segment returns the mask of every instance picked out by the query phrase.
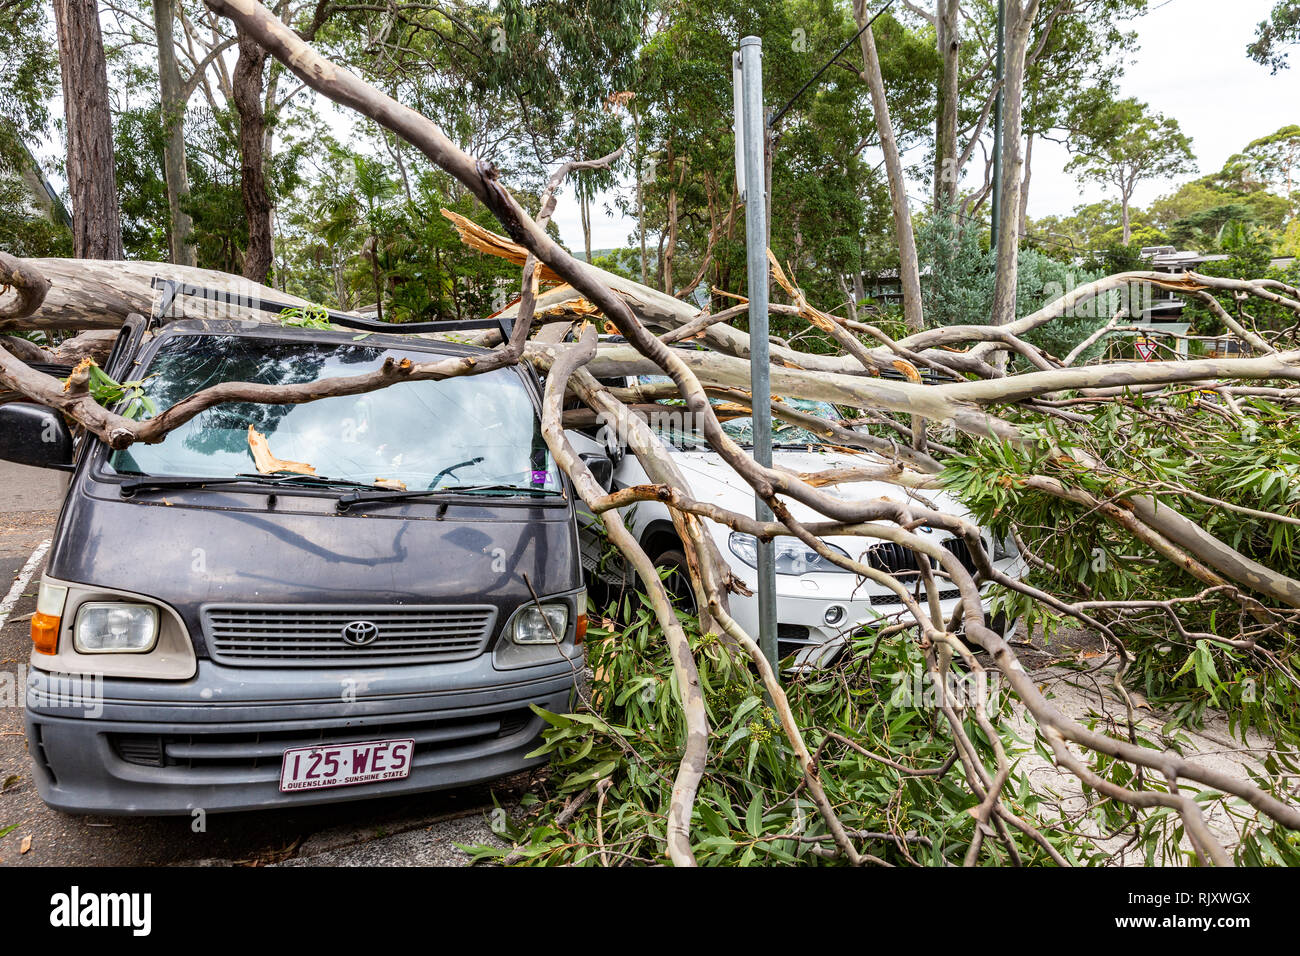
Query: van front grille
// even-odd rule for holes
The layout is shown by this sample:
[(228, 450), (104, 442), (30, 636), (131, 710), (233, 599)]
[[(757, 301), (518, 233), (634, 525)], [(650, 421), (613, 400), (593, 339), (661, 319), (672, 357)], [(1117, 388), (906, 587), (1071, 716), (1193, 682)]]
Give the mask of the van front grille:
[(236, 666), (337, 667), (447, 662), (469, 659), (483, 653), (495, 627), (496, 608), (489, 605), (452, 605), (359, 607), (307, 605), (286, 606), (229, 605), (204, 607), (200, 615), (210, 656), (217, 662)]

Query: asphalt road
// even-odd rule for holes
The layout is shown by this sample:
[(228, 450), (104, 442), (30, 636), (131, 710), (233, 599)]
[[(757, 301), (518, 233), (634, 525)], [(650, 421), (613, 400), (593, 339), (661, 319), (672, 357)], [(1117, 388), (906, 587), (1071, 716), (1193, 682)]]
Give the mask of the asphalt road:
[(0, 866), (63, 865), (263, 865), (282, 862), (300, 865), (455, 865), (468, 859), (456, 846), (493, 840), (485, 815), (493, 806), (493, 794), (508, 807), (538, 778), (524, 773), (491, 786), (310, 808), (207, 816), (205, 833), (192, 832), (190, 818), (77, 817), (49, 809), (39, 798), (31, 774), (22, 717), (22, 691), (30, 644), (28, 629), (44, 557), (42, 550), (51, 534), (63, 494), (62, 475), (0, 462), (0, 671), (0, 834)]

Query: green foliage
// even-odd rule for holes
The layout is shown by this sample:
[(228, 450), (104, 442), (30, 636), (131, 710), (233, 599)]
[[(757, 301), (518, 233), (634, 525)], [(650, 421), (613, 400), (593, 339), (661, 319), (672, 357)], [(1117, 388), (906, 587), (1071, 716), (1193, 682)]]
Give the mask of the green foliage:
[(1274, 74), (1287, 66), (1289, 48), (1300, 42), (1300, 0), (1277, 0), (1268, 19), (1259, 23), (1257, 27), (1256, 39), (1248, 46), (1247, 51), (1251, 58), (1260, 63), (1269, 66)]
[(995, 258), (977, 224), (964, 221), (956, 217), (951, 210), (946, 209), (926, 218), (915, 231), (919, 262), (922, 270), (922, 291), (923, 311), (928, 324), (937, 325), (985, 324), (991, 312), (995, 272)]
[[(1095, 255), (1105, 249), (1123, 246), (1121, 205), (1118, 200), (1108, 199), (1097, 202), (1081, 204), (1075, 207), (1070, 214), (1049, 216), (1030, 221), (1028, 228), (1031, 240), (1035, 237), (1050, 239), (1058, 252), (1068, 251), (1074, 255)], [(1168, 241), (1161, 231), (1165, 226), (1157, 217), (1140, 208), (1130, 208), (1130, 220), (1134, 233), (1143, 232), (1155, 241), (1135, 243), (1139, 247), (1143, 245), (1164, 244)]]
[(0, 46), (0, 220), (5, 227), (0, 233), (0, 250), (19, 256), (71, 256), (71, 236), (62, 206), (47, 196), (43, 171), (29, 149), (47, 134), (52, 120), (48, 105), (59, 85), (59, 65), (45, 6), (35, 0), (15, 0), (0, 6), (0, 31), (6, 39)]
[[(1020, 250), (1017, 289), (1017, 313), (1022, 316), (1029, 314), (1066, 294), (1073, 289), (1102, 277), (1107, 273), (1098, 269), (1066, 264), (1034, 248)], [(1026, 340), (1054, 355), (1062, 358), (1092, 333), (1106, 324), (1114, 310), (1108, 307), (1109, 299), (1102, 297), (1081, 304), (1060, 317), (1026, 334)], [(1100, 353), (1102, 345), (1095, 345), (1080, 358), (1085, 361)]]
[[(569, 714), (541, 713), (549, 725), (540, 752), (550, 756), (554, 792), (551, 800), (526, 807), (526, 816), (503, 833), (518, 845), (514, 857), (532, 865), (599, 864), (598, 826), (611, 864), (663, 860), (665, 815), (686, 734), (669, 652), (644, 595), (628, 594), (588, 634), (588, 662), (595, 674), (588, 703)], [(856, 844), (892, 863), (959, 864), (973, 834), (975, 799), (956, 768), (941, 776), (911, 776), (863, 756), (826, 737), (830, 731), (860, 742), (866, 749), (918, 770), (941, 766), (954, 746), (941, 713), (909, 694), (922, 685), (921, 652), (908, 637), (879, 638), (857, 638), (834, 668), (803, 676), (787, 675), (786, 690), (810, 748), (818, 750), (820, 777), (847, 830), (906, 837), (906, 852), (887, 837), (857, 837)], [(691, 824), (694, 851), (701, 865), (814, 865), (829, 862), (814, 851), (833, 847), (825, 823), (804, 789), (797, 762), (747, 660), (739, 658), (716, 634), (701, 634), (690, 628), (711, 727), (708, 770), (700, 787)], [(1055, 814), (1030, 790), (1025, 776), (1014, 769), (1006, 791), (1014, 811), (1028, 819)], [(554, 818), (566, 799), (609, 778), (605, 800), (588, 799), (567, 828), (558, 827)], [(1047, 838), (1069, 860), (1090, 862), (1094, 851), (1075, 834), (1048, 829)], [(1045, 862), (1044, 851), (1017, 835), (1017, 848), (1028, 863)], [(966, 727), (983, 759), (991, 760), (992, 749), (971, 721)], [(1003, 847), (987, 840), (984, 863), (1006, 863)], [(479, 846), (475, 860), (500, 860), (510, 851)], [(988, 707), (994, 716), (1004, 713), (1005, 698), (995, 691)], [(1010, 748), (1016, 738), (1003, 730), (1003, 743)]]
[(169, 257), (169, 213), (165, 181), (162, 173), (165, 136), (158, 103), (121, 110), (114, 119), (114, 156), (121, 214), (124, 250), (129, 258), (166, 262)]
[(1104, 275), (1109, 275), (1124, 272), (1146, 270), (1151, 263), (1141, 255), (1142, 245), (1137, 242), (1132, 242), (1126, 245), (1115, 242), (1095, 249), (1084, 263), (1084, 267)]
[(13, 0), (0, 6), (0, 31), (6, 39), (0, 46), (0, 169), (16, 170), (26, 159), (25, 145), (47, 134), (51, 119), (49, 104), (59, 87), (59, 62), (46, 7), (38, 0)]
[(157, 412), (156, 404), (144, 391), (143, 385), (148, 379), (132, 380), (119, 383), (106, 373), (92, 360), (86, 360), (85, 367), (88, 375), (87, 388), (92, 398), (99, 404), (107, 408), (122, 405), (118, 412), (125, 417), (138, 419), (144, 415), (154, 416)]
[[(1225, 260), (1205, 262), (1199, 270), (1208, 275), (1247, 279), (1268, 279), (1285, 283), (1293, 286), (1300, 282), (1300, 261), (1293, 262), (1288, 266), (1276, 268), (1271, 265), (1272, 243), (1266, 233), (1242, 229), (1221, 247), (1230, 256)], [(1279, 330), (1290, 326), (1294, 321), (1294, 314), (1283, 307), (1267, 302), (1261, 302), (1250, 309), (1250, 323), (1260, 330)], [(1197, 334), (1220, 335), (1228, 331), (1217, 317), (1201, 302), (1192, 300), (1184, 310), (1184, 317), (1192, 323), (1192, 331)], [(1239, 307), (1230, 294), (1218, 293), (1216, 297), (1224, 308), (1231, 313)]]
[(1081, 178), (1112, 186), (1119, 190), (1122, 204), (1127, 205), (1137, 182), (1148, 179), (1169, 178), (1193, 168), (1194, 160), (1190, 139), (1182, 133), (1176, 120), (1151, 111), (1149, 106), (1133, 98), (1113, 99), (1102, 91), (1093, 91), (1075, 101), (1073, 124), (1078, 134), (1073, 143), (1076, 154), (1067, 165), (1067, 170), (1078, 172)]
[[(4, 229), (0, 231), (0, 249), (13, 255), (27, 257), (57, 256), (69, 258), (72, 254), (72, 242), (70, 229), (66, 224), (56, 221), (34, 204), (32, 185), (20, 175), (7, 175), (0, 171), (0, 222), (4, 222)], [(0, 137), (4, 127), (0, 124)]]
[[(1209, 707), (1222, 708), (1237, 728), (1255, 727), (1291, 747), (1300, 741), (1300, 673), (1295, 656), (1298, 635), (1290, 624), (1262, 625), (1224, 590), (1208, 587), (1109, 522), (1097, 519), (1086, 509), (1025, 485), (1026, 475), (1044, 475), (1103, 499), (1154, 492), (1192, 521), (1247, 556), (1283, 575), (1300, 575), (1296, 526), (1219, 505), (1220, 500), (1241, 508), (1300, 518), (1300, 439), (1296, 414), (1256, 397), (1242, 401), (1248, 417), (1240, 421), (1213, 412), (1192, 392), (1170, 408), (1149, 407), (1136, 395), (1127, 406), (1112, 402), (1092, 416), (1085, 433), (1055, 422), (1038, 426), (1045, 442), (1035, 451), (984, 442), (971, 444), (967, 454), (947, 461), (943, 481), (995, 535), (1017, 528), (1031, 548), (1049, 559), (1054, 570), (1033, 569), (1028, 581), (1067, 600), (1173, 601), (1178, 624), (1163, 610), (1101, 610), (1095, 616), (1108, 623), (1133, 657), (1126, 678), (1152, 701), (1174, 708), (1173, 725), (1200, 722)], [(1070, 452), (1080, 447), (1109, 466), (1101, 471), (1080, 466)], [(1258, 641), (1258, 650), (1228, 645), (1248, 634)], [(1066, 454), (1048, 454), (1048, 439)]]
[[(289, 215), (280, 241), (281, 273), (286, 289), (311, 300), (338, 302), (345, 309), (382, 300), (386, 322), (424, 321), (489, 314), (506, 304), (519, 282), (519, 268), (503, 260), (481, 254), (461, 244), (453, 226), (439, 211), (446, 207), (491, 229), (500, 228), (483, 206), (442, 172), (410, 163), (405, 181), (393, 178), (390, 167), (372, 157), (354, 152), (323, 136), (315, 143), (325, 176), (305, 190), (301, 201)], [(525, 206), (537, 203), (523, 196)]]
[[(962, 220), (949, 209), (925, 218), (916, 230), (918, 256), (922, 269), (922, 300), (928, 325), (986, 324), (991, 314), (996, 262), (977, 223)], [(1018, 255), (1017, 314), (1023, 316), (1060, 297), (1073, 288), (1101, 277), (1101, 271), (1069, 265), (1031, 247), (1023, 247)], [(1090, 303), (1030, 333), (1030, 341), (1061, 357), (1109, 319), (1110, 313), (1101, 311), (1101, 306)]]
[(284, 327), (305, 328), (327, 330), (331, 327), (328, 310), (318, 306), (285, 308), (276, 317), (278, 322)]

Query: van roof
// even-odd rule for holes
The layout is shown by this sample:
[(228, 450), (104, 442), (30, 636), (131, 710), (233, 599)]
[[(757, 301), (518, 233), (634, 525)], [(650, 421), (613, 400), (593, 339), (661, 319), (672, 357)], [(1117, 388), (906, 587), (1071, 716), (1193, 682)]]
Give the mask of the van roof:
[(154, 340), (175, 335), (229, 335), (270, 338), (282, 341), (323, 342), (342, 344), (363, 344), (390, 349), (404, 349), (438, 352), (451, 355), (480, 354), (491, 350), (484, 347), (432, 337), (432, 333), (402, 334), (383, 332), (359, 332), (353, 329), (334, 328), (323, 329), (285, 325), (274, 321), (259, 321), (235, 319), (208, 319), (186, 318), (169, 322), (154, 331)]
[(151, 282), (151, 287), (160, 291), (151, 311), (150, 322), (161, 324), (181, 318), (176, 311), (182, 300), (187, 304), (183, 312), (188, 313), (191, 300), (207, 303), (205, 307), (230, 314), (232, 310), (265, 314), (273, 316), (294, 312), (302, 314), (308, 311), (325, 316), (331, 324), (360, 332), (395, 334), (406, 336), (423, 333), (441, 334), (488, 329), (499, 330), (504, 341), (510, 338), (514, 324), (513, 320), (499, 314), (490, 317), (401, 323), (390, 323), (305, 302), (281, 302), (265, 298), (258, 292), (248, 292), (244, 290), (207, 288), (156, 275)]

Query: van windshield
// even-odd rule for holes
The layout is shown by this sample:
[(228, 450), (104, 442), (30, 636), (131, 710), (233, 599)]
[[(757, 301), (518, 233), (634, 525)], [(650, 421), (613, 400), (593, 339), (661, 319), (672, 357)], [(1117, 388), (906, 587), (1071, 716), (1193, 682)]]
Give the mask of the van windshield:
[[(542, 437), (538, 417), (525, 384), (513, 369), (501, 369), (479, 375), (400, 383), (365, 394), (331, 397), (297, 405), (228, 403), (204, 411), (153, 445), (138, 444), (112, 454), (108, 464), (119, 473), (165, 476), (228, 477), (251, 473), (309, 473), (320, 477), (413, 490), (489, 485), (529, 491), (562, 489), (559, 474)], [(429, 354), (356, 343), (285, 341), (238, 335), (182, 335), (165, 342), (148, 367), (144, 389), (156, 408), (162, 410), (188, 395), (224, 381), (281, 385), (307, 383), (327, 377), (360, 375), (380, 368), (385, 358), (421, 360)], [(260, 469), (253, 445), (260, 445)]]

